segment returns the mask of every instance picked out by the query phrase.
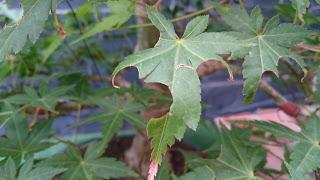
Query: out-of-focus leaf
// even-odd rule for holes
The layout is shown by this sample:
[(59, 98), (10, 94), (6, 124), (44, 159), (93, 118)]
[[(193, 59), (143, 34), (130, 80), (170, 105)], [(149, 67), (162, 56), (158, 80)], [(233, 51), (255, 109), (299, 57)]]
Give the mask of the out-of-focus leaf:
[(220, 156), (212, 163), (212, 167), (218, 179), (229, 179), (250, 180), (254, 180), (261, 179), (254, 175), (255, 169), (260, 162), (265, 158), (265, 154), (261, 148), (257, 147), (250, 147), (250, 145), (244, 143), (241, 138), (241, 134), (237, 133), (237, 131), (230, 131), (223, 128), (221, 138), (222, 136), (222, 148)]
[(50, 180), (55, 176), (63, 172), (65, 169), (60, 168), (44, 167), (39, 167), (32, 169), (33, 165), (33, 160), (31, 159), (27, 160), (20, 169), (18, 174), (17, 171), (17, 167), (14, 161), (9, 157), (6, 162), (3, 166), (0, 166), (0, 179), (3, 180)]
[(6, 102), (13, 104), (21, 105), (25, 105), (29, 106), (43, 109), (54, 112), (55, 105), (56, 105), (62, 95), (64, 95), (67, 91), (71, 89), (71, 86), (62, 86), (48, 90), (48, 84), (44, 84), (44, 86), (43, 84), (41, 89), (40, 87), (39, 94), (34, 88), (28, 87), (24, 87), (25, 93), (23, 94), (19, 94), (11, 96), (6, 99)]
[(307, 9), (310, 5), (310, 1), (308, 0), (290, 0), (292, 1), (292, 5), (295, 10), (296, 8), (297, 15), (299, 19), (303, 22), (304, 20), (303, 16), (304, 16), (305, 13), (306, 15)]
[(142, 117), (136, 114), (143, 109), (143, 105), (133, 102), (132, 100), (128, 100), (122, 103), (118, 96), (114, 95), (111, 99), (107, 99), (99, 97), (95, 97), (93, 96), (88, 98), (88, 103), (97, 105), (104, 110), (102, 113), (97, 113), (83, 120), (80, 125), (98, 121), (102, 122), (102, 131), (103, 135), (102, 140), (96, 149), (99, 152), (104, 150), (107, 146), (109, 142), (117, 131), (123, 126), (124, 120), (135, 126), (141, 128), (145, 128), (145, 123)]
[(98, 33), (120, 27), (123, 24), (129, 20), (133, 13), (135, 8), (134, 3), (133, 3), (129, 0), (111, 0), (106, 2), (107, 5), (110, 9), (112, 13), (93, 26), (89, 31), (83, 34), (80, 38), (73, 42), (73, 44), (78, 42), (82, 40), (93, 36), (97, 34)]
[(289, 161), (290, 172), (295, 172), (292, 175), (292, 179), (297, 179), (297, 177), (304, 177), (305, 174), (311, 172), (316, 169), (320, 167), (320, 159), (315, 157), (320, 157), (320, 145), (319, 147), (320, 139), (320, 135), (319, 131), (320, 125), (320, 119), (315, 115), (313, 115), (308, 118), (301, 132), (295, 132), (283, 126), (265, 122), (257, 122), (249, 123), (262, 130), (270, 132), (275, 136), (280, 137), (285, 137), (299, 142), (293, 147), (293, 151), (290, 155), (290, 163)]
[[(52, 0), (20, 0), (24, 12), (22, 17), (19, 22), (9, 26), (5, 26), (0, 32), (0, 62), (4, 60), (4, 58), (11, 54), (15, 54), (21, 51), (29, 39), (33, 43), (35, 43), (39, 37), (43, 29), (44, 24), (48, 17), (49, 12), (52, 7)], [(53, 1), (56, 2), (56, 0)]]
[(96, 144), (92, 142), (87, 149), (83, 158), (80, 153), (80, 152), (73, 147), (69, 147), (67, 151), (63, 154), (60, 154), (53, 157), (40, 162), (39, 167), (44, 166), (48, 166), (62, 168), (67, 168), (67, 169), (60, 179), (64, 180), (75, 180), (84, 179), (88, 180), (93, 179), (98, 179), (105, 178), (103, 179), (117, 178), (130, 176), (134, 177), (138, 175), (131, 170), (123, 163), (112, 158), (100, 157), (102, 153), (97, 153), (95, 148)]
[(50, 147), (52, 144), (50, 143), (42, 142), (42, 140), (46, 139), (49, 135), (51, 128), (52, 121), (48, 120), (41, 122), (34, 127), (29, 133), (29, 127), (26, 119), (22, 117), (22, 115), (16, 112), (11, 114), (10, 120), (5, 126), (5, 134), (8, 138), (0, 137), (0, 157), (11, 157), (16, 160), (22, 160), (25, 158), (32, 157), (34, 153), (39, 152)]
[(170, 165), (168, 160), (164, 160), (159, 169), (155, 178), (155, 180), (166, 180), (170, 179)]
[(7, 5), (7, 3), (1, 2), (0, 3), (0, 13), (5, 16), (6, 16), (11, 19), (15, 22), (18, 22), (21, 18), (23, 14), (23, 13), (22, 9), (9, 9)]

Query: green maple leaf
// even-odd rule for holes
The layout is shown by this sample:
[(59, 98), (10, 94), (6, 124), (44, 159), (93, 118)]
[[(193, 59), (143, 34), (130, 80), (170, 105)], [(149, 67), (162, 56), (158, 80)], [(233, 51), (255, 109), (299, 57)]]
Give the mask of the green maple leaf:
[(60, 1), (58, 0), (20, 0), (21, 4), (23, 8), (24, 12), (22, 19), (17, 23), (9, 26), (5, 26), (0, 32), (0, 62), (4, 60), (5, 57), (11, 54), (20, 52), (23, 48), (29, 39), (33, 44), (38, 39), (43, 29), (45, 22), (48, 18), (49, 12), (52, 7), (55, 8)]
[[(173, 100), (169, 113), (165, 116), (159, 119), (154, 119), (149, 121), (148, 130), (149, 137), (151, 137), (153, 149), (152, 158), (159, 162), (161, 161), (162, 157), (166, 150), (168, 145), (171, 146), (176, 138), (181, 139), (184, 133), (185, 125), (195, 130), (199, 121), (201, 112), (200, 97), (200, 82), (196, 70), (200, 64), (208, 60), (217, 60), (226, 64), (218, 54), (223, 54), (240, 49), (245, 44), (223, 33), (202, 33), (207, 28), (209, 16), (200, 16), (192, 20), (187, 26), (185, 32), (180, 39), (176, 34), (173, 25), (170, 21), (166, 20), (165, 17), (148, 7), (148, 16), (151, 21), (160, 31), (160, 37), (158, 42), (154, 48), (148, 49), (127, 57), (125, 61), (121, 62), (116, 68), (113, 73), (113, 77), (121, 70), (130, 66), (134, 66), (138, 69), (140, 78), (144, 78), (144, 82), (156, 82), (161, 83), (169, 87)], [(160, 137), (157, 133), (161, 133)]]
[(253, 126), (257, 127), (262, 130), (270, 132), (275, 136), (280, 137), (285, 137), (299, 142), (293, 148), (292, 152), (290, 155), (290, 161), (288, 165), (289, 172), (291, 173), (292, 179), (297, 179), (301, 180), (305, 179), (304, 175), (320, 167), (320, 144), (319, 146), (320, 140), (320, 135), (319, 131), (320, 125), (320, 119), (316, 115), (312, 115), (306, 122), (304, 127), (301, 132), (296, 132), (288, 128), (278, 124), (263, 122), (255, 122), (249, 123)]
[(262, 75), (265, 71), (270, 71), (277, 75), (278, 75), (277, 66), (280, 58), (291, 58), (297, 62), (301, 67), (303, 64), (295, 54), (290, 49), (291, 46), (303, 41), (306, 36), (311, 33), (303, 28), (303, 27), (287, 23), (279, 24), (279, 17), (277, 16), (273, 17), (263, 25), (263, 16), (259, 7), (254, 8), (250, 16), (245, 10), (238, 7), (233, 7), (226, 12), (222, 17), (226, 24), (230, 25), (236, 32), (231, 32), (230, 34), (237, 38), (245, 40), (248, 42), (255, 43), (255, 46), (244, 51), (236, 53), (236, 56), (244, 55), (248, 52), (250, 52), (248, 56), (246, 56), (243, 65), (244, 87), (245, 103), (251, 102), (255, 95)]
[(132, 15), (134, 11), (135, 7), (134, 3), (128, 0), (110, 0), (106, 2), (107, 5), (110, 9), (112, 13), (93, 26), (89, 31), (85, 33), (78, 39), (72, 43), (76, 43), (82, 40), (93, 36), (101, 32), (108, 31), (112, 29), (120, 27), (123, 24), (129, 20), (129, 19)]
[(144, 109), (141, 104), (133, 102), (132, 100), (128, 100), (122, 103), (118, 96), (114, 96), (109, 100), (99, 97), (89, 97), (88, 102), (91, 104), (99, 105), (98, 106), (103, 109), (103, 112), (95, 114), (81, 121), (80, 125), (86, 124), (98, 121), (102, 123), (102, 131), (103, 137), (101, 141), (96, 149), (97, 152), (103, 152), (112, 138), (118, 131), (123, 125), (125, 121), (130, 123), (139, 128), (145, 128), (145, 123), (142, 117), (137, 114), (139, 112)]
[[(34, 153), (39, 152), (50, 147), (53, 144), (41, 142), (47, 138), (48, 138), (50, 132), (52, 121), (45, 121), (38, 124), (29, 132), (28, 124), (26, 119), (22, 117), (22, 115), (16, 112), (10, 115), (10, 119), (5, 126), (5, 134), (8, 138), (0, 137), (0, 156), (5, 157), (11, 157), (17, 160), (22, 160), (25, 158), (32, 157)], [(14, 112), (14, 109), (11, 111)]]
[(40, 87), (39, 94), (34, 88), (28, 87), (24, 87), (24, 89), (25, 93), (21, 94), (19, 94), (8, 97), (5, 101), (12, 104), (23, 105), (27, 105), (33, 107), (40, 108), (53, 112), (55, 112), (55, 107), (61, 96), (71, 89), (71, 86), (63, 86), (48, 90), (48, 85), (44, 82), (41, 89)]
[[(218, 179), (231, 179), (248, 180), (252, 180), (261, 179), (254, 175), (255, 169), (258, 164), (264, 159), (264, 153), (262, 149), (258, 147), (248, 145), (243, 143), (245, 141), (241, 138), (238, 138), (242, 135), (233, 131), (229, 131), (224, 128), (223, 127), (221, 136), (222, 138), (222, 148), (220, 156), (215, 160), (211, 164), (214, 171)], [(248, 142), (248, 139), (244, 140)]]
[(59, 154), (53, 157), (48, 159), (41, 162), (38, 166), (47, 166), (63, 168), (67, 168), (67, 169), (60, 179), (64, 180), (82, 180), (103, 179), (117, 178), (131, 176), (136, 176), (138, 175), (131, 170), (123, 163), (112, 158), (100, 157), (103, 153), (97, 153), (95, 149), (97, 144), (91, 143), (88, 147), (83, 158), (80, 153), (73, 147), (69, 147), (64, 154)]
[(6, 162), (3, 166), (0, 166), (0, 176), (1, 174), (0, 180), (50, 180), (55, 176), (65, 171), (65, 169), (59, 168), (45, 167), (41, 167), (33, 168), (33, 160), (31, 159), (25, 162), (18, 172), (17, 171), (17, 167), (14, 161), (9, 157)]

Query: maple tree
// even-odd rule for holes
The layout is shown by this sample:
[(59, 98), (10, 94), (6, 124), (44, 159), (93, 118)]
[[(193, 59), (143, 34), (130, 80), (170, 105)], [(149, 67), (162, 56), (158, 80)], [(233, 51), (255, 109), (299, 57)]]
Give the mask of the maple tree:
[[(132, 147), (139, 145), (146, 149), (142, 157), (150, 157), (149, 179), (262, 179), (267, 176), (275, 178), (279, 175), (286, 175), (292, 179), (319, 178), (320, 136), (318, 132), (320, 128), (319, 109), (320, 68), (319, 59), (319, 32), (311, 26), (320, 22), (319, 17), (314, 16), (307, 11), (311, 4), (309, 0), (293, 0), (289, 6), (279, 6), (279, 14), (266, 18), (258, 5), (248, 13), (241, 0), (239, 6), (228, 5), (227, 1), (214, 2), (209, 6), (192, 13), (172, 19), (167, 19), (157, 0), (153, 6), (144, 1), (120, 0), (91, 0), (74, 9), (69, 0), (64, 1), (71, 8), (67, 16), (61, 17), (57, 15), (57, 7), (63, 0), (19, 0), (23, 14), (20, 18), (13, 16), (9, 0), (5, 3), (6, 9), (3, 20), (6, 24), (0, 31), (0, 79), (5, 85), (5, 80), (12, 78), (12, 89), (0, 93), (0, 129), (5, 131), (0, 138), (0, 179), (85, 179), (146, 178), (143, 168), (135, 168), (128, 159), (109, 157), (108, 153), (115, 137), (127, 136), (121, 128), (129, 124), (135, 135), (148, 138), (151, 150), (149, 154), (149, 145), (133, 140)], [(243, 90), (244, 104), (250, 104), (254, 99), (259, 87), (274, 98), (284, 111), (292, 111), (293, 105), (276, 91), (267, 85), (261, 86), (262, 77), (269, 71), (281, 79), (283, 73), (298, 85), (306, 98), (301, 107), (313, 109), (307, 112), (299, 111), (296, 117), (302, 130), (298, 132), (280, 124), (263, 121), (255, 121), (244, 123), (231, 123), (231, 129), (210, 124), (211, 129), (206, 138), (212, 137), (211, 147), (190, 153), (182, 148), (181, 153), (184, 159), (184, 172), (179, 174), (175, 172), (167, 155), (188, 135), (202, 131), (201, 114), (204, 106), (201, 102), (201, 81), (198, 72), (201, 67), (210, 61), (221, 63), (227, 71), (231, 81), (236, 73), (242, 73), (244, 84)], [(120, 56), (116, 51), (106, 55), (101, 45), (93, 39), (104, 33), (111, 39), (119, 35), (128, 40), (128, 45), (132, 44), (128, 37), (128, 31), (136, 29), (141, 32), (146, 28), (160, 34), (154, 46), (142, 50), (124, 49)], [(265, 166), (269, 153), (265, 145), (269, 143), (279, 144), (287, 149), (288, 156), (277, 157), (283, 164), (283, 168), (276, 170), (269, 169)], [(157, 83), (165, 86), (168, 90), (160, 86), (153, 90), (128, 83), (123, 73), (127, 67), (135, 67), (141, 80), (146, 83)], [(71, 114), (75, 122), (65, 129), (74, 130), (73, 135), (62, 137), (52, 129), (65, 114)], [(78, 132), (79, 128), (92, 123), (99, 123), (101, 128), (98, 135), (82, 137)], [(77, 65), (89, 61), (94, 70), (92, 74), (81, 73)], [(208, 11), (216, 9), (217, 22), (221, 23), (222, 29), (214, 29)], [(284, 22), (280, 11), (284, 9), (292, 18)], [(297, 143), (291, 147), (289, 143), (279, 142), (279, 137), (286, 138)], [(106, 16), (98, 10), (100, 6), (109, 8), (110, 12)], [(132, 22), (133, 14), (140, 20), (138, 24), (126, 25)], [(83, 111), (94, 110), (86, 117), (82, 119)], [(173, 24), (184, 20), (188, 20), (185, 26)], [(94, 85), (93, 81), (104, 81), (101, 86)], [(139, 8), (144, 11), (140, 14), (134, 14)], [(107, 78), (101, 74), (101, 69), (108, 74)], [(240, 72), (235, 72), (235, 64), (239, 68)], [(149, 23), (141, 24), (141, 18)], [(52, 30), (45, 33), (47, 27)], [(155, 37), (143, 37), (148, 40)], [(151, 114), (156, 109), (156, 115)]]

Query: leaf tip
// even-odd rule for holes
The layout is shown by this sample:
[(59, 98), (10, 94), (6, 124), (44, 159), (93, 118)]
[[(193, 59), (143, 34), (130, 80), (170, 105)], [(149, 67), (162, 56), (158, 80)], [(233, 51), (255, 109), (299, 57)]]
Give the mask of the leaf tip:
[(115, 84), (115, 76), (113, 76), (111, 82), (113, 87), (119, 89), (121, 88)]
[(303, 83), (305, 78), (306, 78), (308, 74), (308, 70), (305, 68), (303, 68), (303, 72), (304, 74), (300, 81), (302, 83)]

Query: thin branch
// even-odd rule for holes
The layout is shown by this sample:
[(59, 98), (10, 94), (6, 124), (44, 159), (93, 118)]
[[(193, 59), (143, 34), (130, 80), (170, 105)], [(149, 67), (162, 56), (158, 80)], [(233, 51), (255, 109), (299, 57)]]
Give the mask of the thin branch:
[[(208, 7), (194, 12), (186, 15), (171, 19), (170, 22), (172, 22), (172, 23), (181, 21), (187, 19), (206, 13), (215, 8), (217, 8), (218, 5), (215, 4)], [(150, 23), (145, 23), (147, 24), (138, 24), (126, 26), (118, 28), (115, 28), (108, 30), (108, 32), (120, 30), (125, 30), (141, 28), (145, 28), (154, 26), (154, 25)], [(219, 3), (223, 5), (225, 4), (228, 4), (229, 2), (228, 0), (224, 0)]]
[(299, 44), (295, 46), (298, 48), (299, 48), (314, 52), (319, 53), (320, 51), (320, 46), (312, 46), (303, 44)]
[(278, 105), (284, 104), (284, 103), (288, 101), (285, 97), (284, 97), (276, 90), (270, 85), (265, 81), (263, 80), (261, 80), (260, 85), (260, 89), (264, 91), (264, 92), (275, 100)]
[[(92, 60), (94, 67), (97, 72), (99, 76), (102, 76), (98, 67), (98, 66), (94, 60), (95, 59), (87, 42), (84, 38), (82, 41), (85, 46), (86, 49), (89, 55)], [(72, 15), (74, 18), (77, 24), (77, 28), (78, 28), (80, 34), (83, 34), (82, 26), (72, 6), (69, 0), (66, 0), (66, 2), (71, 11)], [(103, 84), (104, 86), (106, 85), (104, 84)]]

